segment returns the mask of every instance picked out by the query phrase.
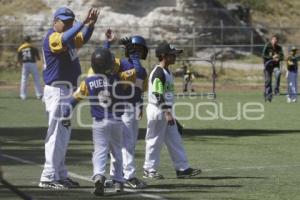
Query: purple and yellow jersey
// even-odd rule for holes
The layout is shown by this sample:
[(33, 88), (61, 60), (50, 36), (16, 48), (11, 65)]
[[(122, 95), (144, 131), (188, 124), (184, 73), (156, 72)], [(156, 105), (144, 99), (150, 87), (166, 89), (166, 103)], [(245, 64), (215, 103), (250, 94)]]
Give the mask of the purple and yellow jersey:
[(126, 89), (126, 93), (133, 94), (134, 94), (133, 98), (132, 98), (128, 101), (133, 104), (142, 103), (143, 103), (143, 97), (142, 99), (143, 92), (147, 91), (148, 87), (148, 82), (147, 73), (145, 69), (140, 64), (139, 60), (138, 55), (130, 55), (130, 59), (122, 59), (120, 65), (119, 76), (122, 81), (127, 81), (131, 82), (134, 86), (135, 87), (127, 87)]
[(44, 39), (43, 44), (43, 52), (45, 63), (43, 74), (44, 81), (46, 85), (50, 85), (56, 81), (65, 81), (70, 82), (73, 86), (77, 86), (77, 79), (81, 73), (81, 68), (77, 54), (77, 50), (85, 43), (89, 40), (93, 32), (93, 28), (84, 27), (80, 24), (73, 27), (72, 30), (62, 33), (56, 32), (53, 28), (48, 31)]
[[(141, 66), (139, 55), (136, 53), (129, 55), (129, 59), (123, 59), (121, 60), (119, 69), (117, 74), (118, 74), (120, 80), (123, 81), (127, 81), (131, 83), (131, 84), (126, 85), (126, 84), (123, 86), (126, 91), (127, 94), (134, 94), (133, 98), (132, 98), (128, 101), (133, 104), (142, 103), (143, 103), (143, 97), (142, 99), (143, 92), (147, 91), (148, 89), (148, 80), (147, 73), (144, 67)], [(105, 41), (103, 47), (106, 48), (110, 49), (110, 43), (109, 41)], [(134, 88), (129, 86), (134, 85)]]
[(35, 63), (38, 58), (39, 61), (40, 57), (39, 54), (38, 49), (31, 45), (33, 44), (26, 42), (25, 41), (18, 49), (18, 61), (24, 63)]
[(118, 79), (114, 76), (106, 76), (96, 74), (98, 75), (93, 75), (89, 77), (82, 81), (79, 88), (74, 92), (73, 97), (78, 101), (79, 101), (85, 98), (88, 98), (90, 102), (91, 112), (92, 117), (96, 119), (96, 120), (111, 119), (121, 120), (121, 116), (124, 112), (124, 103), (123, 103), (125, 95), (123, 92), (123, 87), (119, 84), (114, 85)]

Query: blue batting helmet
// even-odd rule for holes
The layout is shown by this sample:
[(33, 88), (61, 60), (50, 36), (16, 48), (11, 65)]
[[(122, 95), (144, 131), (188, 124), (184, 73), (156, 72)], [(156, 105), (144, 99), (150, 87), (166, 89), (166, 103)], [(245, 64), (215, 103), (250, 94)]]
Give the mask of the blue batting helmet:
[(146, 42), (146, 41), (142, 36), (136, 35), (137, 36), (132, 36), (131, 39), (131, 43), (134, 45), (138, 45), (142, 46), (144, 50), (143, 51), (142, 56), (141, 54), (141, 59), (146, 59), (147, 57), (148, 52), (148, 48)]

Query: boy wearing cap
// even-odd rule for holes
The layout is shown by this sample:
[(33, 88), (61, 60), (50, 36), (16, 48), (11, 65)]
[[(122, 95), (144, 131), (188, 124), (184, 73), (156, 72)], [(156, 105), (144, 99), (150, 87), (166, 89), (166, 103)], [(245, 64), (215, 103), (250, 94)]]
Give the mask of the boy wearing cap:
[(288, 89), (287, 94), (288, 92), (287, 98), (287, 102), (289, 103), (298, 101), (297, 100), (297, 88), (298, 64), (299, 59), (300, 61), (300, 56), (296, 56), (297, 52), (297, 48), (296, 47), (292, 47), (289, 51), (289, 55), (287, 61), (287, 67), (288, 73), (287, 77), (288, 85)]
[(177, 125), (172, 113), (172, 107), (174, 103), (174, 83), (172, 74), (169, 68), (169, 66), (175, 63), (176, 56), (183, 52), (182, 50), (178, 50), (165, 42), (157, 47), (156, 52), (156, 56), (160, 63), (154, 68), (149, 77), (148, 92), (147, 119), (146, 147), (144, 167), (144, 178), (163, 179), (164, 177), (157, 171), (159, 166), (160, 158), (160, 153), (163, 143), (165, 143), (167, 147), (173, 163), (173, 165), (176, 171), (177, 178), (187, 178), (201, 174), (201, 169), (194, 169), (189, 166)]
[(77, 80), (81, 73), (81, 68), (77, 54), (77, 50), (89, 40), (93, 32), (94, 26), (100, 12), (94, 9), (90, 9), (84, 21), (74, 23), (75, 17), (74, 13), (69, 9), (65, 7), (61, 7), (55, 12), (53, 20), (53, 27), (47, 32), (43, 42), (44, 67), (43, 78), (45, 83), (44, 94), (45, 107), (48, 115), (48, 128), (45, 140), (45, 162), (43, 171), (40, 180), (39, 187), (44, 188), (62, 189), (66, 188), (79, 187), (79, 184), (69, 178), (65, 164), (65, 156), (71, 133), (71, 130), (69, 121), (61, 120), (64, 106), (70, 106), (68, 103), (73, 91), (77, 86)]

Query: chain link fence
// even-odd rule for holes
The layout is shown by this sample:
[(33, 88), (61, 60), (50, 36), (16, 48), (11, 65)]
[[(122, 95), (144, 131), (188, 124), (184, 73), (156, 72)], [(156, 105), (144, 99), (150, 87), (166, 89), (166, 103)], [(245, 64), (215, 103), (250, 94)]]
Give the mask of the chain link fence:
[[(116, 27), (96, 26), (95, 30), (90, 42), (79, 51), (81, 62), (88, 62), (91, 54), (95, 47), (103, 45), (105, 31), (109, 28), (113, 30), (116, 38), (138, 34), (144, 36), (147, 40), (150, 51), (147, 59), (144, 64), (148, 69), (156, 63), (155, 53), (154, 52), (155, 48), (161, 41), (166, 40), (180, 48), (184, 49), (184, 53), (181, 59), (182, 60), (191, 58), (195, 60), (200, 60), (197, 64), (201, 64), (201, 60), (216, 58), (218, 64), (216, 66), (220, 68), (232, 67), (253, 68), (257, 68), (261, 67), (261, 61), (259, 58), (263, 47), (266, 41), (262, 32), (251, 27), (245, 26), (226, 26), (220, 21), (220, 26), (188, 26), (164, 24), (157, 24), (151, 27), (131, 26)], [(22, 38), (26, 35), (32, 36), (33, 42), (41, 51), (43, 37), (46, 32), (52, 25), (8, 25), (2, 24), (0, 27), (0, 70), (14, 69), (17, 61), (16, 51), (18, 47), (22, 42)], [(268, 29), (269, 33), (293, 32), (296, 28), (283, 28), (274, 27)], [(117, 40), (111, 47), (113, 52), (118, 56), (123, 56), (123, 51)], [(281, 43), (285, 50), (291, 45), (300, 46), (295, 43), (285, 43)], [(237, 63), (236, 60), (242, 60)]]

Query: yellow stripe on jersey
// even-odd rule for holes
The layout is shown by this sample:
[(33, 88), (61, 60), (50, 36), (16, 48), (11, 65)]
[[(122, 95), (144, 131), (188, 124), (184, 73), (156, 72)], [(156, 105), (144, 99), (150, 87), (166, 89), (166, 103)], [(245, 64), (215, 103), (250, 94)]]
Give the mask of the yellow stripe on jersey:
[(86, 84), (85, 81), (82, 81), (78, 89), (73, 93), (73, 97), (78, 101), (79, 101), (86, 98), (88, 95), (89, 97), (89, 92)]
[(65, 50), (64, 46), (63, 48), (62, 39), (62, 35), (63, 35), (62, 33), (54, 32), (49, 36), (49, 44), (50, 50), (54, 53), (59, 53)]
[(116, 58), (115, 58), (115, 63), (113, 71), (113, 73), (118, 73), (120, 69), (120, 59)]
[(84, 42), (83, 34), (84, 33), (80, 32), (75, 36), (74, 41), (76, 49), (77, 48), (81, 48), (83, 46)]
[(135, 83), (136, 79), (136, 71), (134, 68), (132, 69), (121, 72), (119, 72), (119, 76), (122, 81), (129, 81), (133, 83)]
[(87, 75), (89, 77), (95, 74), (91, 66), (88, 70)]
[(143, 83), (143, 92), (146, 92), (148, 89), (148, 77), (146, 77)]
[(24, 43), (18, 48), (18, 52), (19, 52), (23, 49), (26, 48), (31, 47), (33, 46), (29, 43), (26, 42)]

